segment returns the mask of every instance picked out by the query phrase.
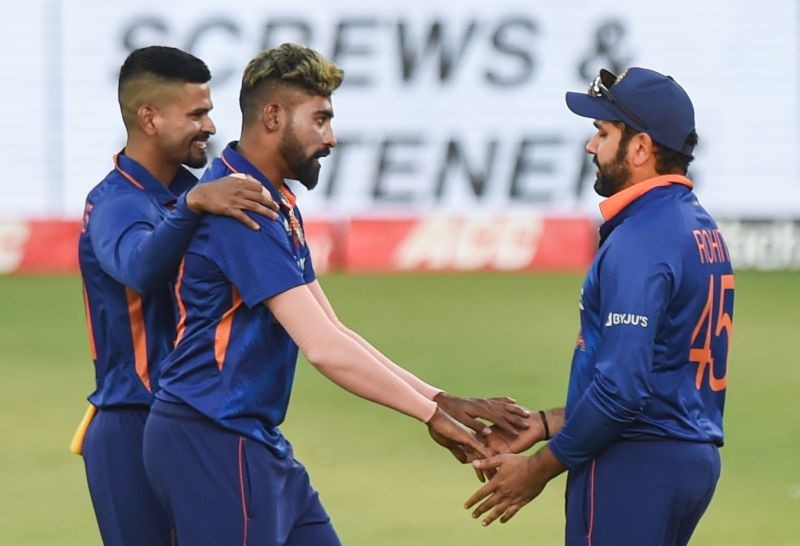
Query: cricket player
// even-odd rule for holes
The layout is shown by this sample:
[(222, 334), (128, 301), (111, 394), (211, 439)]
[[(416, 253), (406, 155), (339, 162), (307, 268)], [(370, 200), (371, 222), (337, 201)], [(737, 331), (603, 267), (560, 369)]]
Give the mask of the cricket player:
[(229, 145), (204, 176), (212, 178), (243, 172), (257, 178), (281, 205), (278, 222), (255, 217), (262, 229), (254, 232), (225, 217), (208, 215), (202, 220), (181, 263), (176, 292), (181, 313), (176, 350), (165, 361), (158, 392), (145, 429), (144, 454), (146, 471), (157, 494), (175, 522), (178, 544), (194, 546), (246, 545), (251, 546), (332, 546), (341, 544), (303, 465), (295, 459), (291, 445), (278, 428), (286, 415), (299, 347), (313, 366), (330, 380), (357, 395), (389, 407), (426, 423), (432, 436), (461, 458), (489, 453), (472, 433), (452, 418), (484, 417), (498, 424), (526, 417), (526, 413), (507, 399), (475, 400), (449, 396), (399, 367), (339, 321), (315, 274), (295, 196), (283, 181), (294, 178), (310, 189), (317, 185), (321, 159), (337, 144), (331, 123), (334, 114), (330, 95), (342, 83), (342, 70), (315, 51), (299, 45), (287, 44), (259, 53), (245, 68), (240, 97), (243, 122), (240, 140)]
[(277, 206), (254, 179), (229, 178), (195, 187), (196, 179), (183, 165), (200, 168), (206, 164), (206, 145), (216, 129), (209, 115), (212, 105), (209, 92), (210, 74), (205, 64), (194, 56), (174, 48), (154, 46), (133, 51), (122, 65), (119, 77), (119, 102), (127, 133), (127, 145), (114, 159), (114, 168), (87, 196), (79, 245), (79, 259), (83, 282), (91, 355), (95, 365), (96, 388), (89, 398), (90, 408), (73, 441), (72, 450), (83, 455), (89, 489), (104, 545), (150, 546), (173, 545), (172, 526), (146, 480), (142, 459), (142, 439), (145, 421), (157, 386), (160, 363), (171, 350), (178, 317), (170, 286), (181, 257), (204, 212), (227, 214), (255, 229), (260, 226), (242, 211), (247, 210), (275, 219)]
[(670, 77), (648, 69), (631, 68), (618, 77), (603, 69), (586, 94), (566, 93), (567, 106), (577, 115), (594, 119), (596, 132), (585, 148), (597, 164), (596, 192), (607, 199), (601, 203), (600, 247), (583, 285), (580, 301), (580, 332), (574, 352), (565, 413), (555, 409), (541, 414), (542, 422), (514, 451), (520, 451), (554, 433), (554, 437), (531, 457), (509, 453), (474, 463), (477, 468), (497, 473), (466, 502), (476, 518), (485, 513), (484, 526), (499, 518), (504, 522), (540, 493), (548, 481), (567, 469), (566, 540), (567, 546), (685, 546), (712, 498), (720, 471), (719, 447), (723, 444), (723, 412), (726, 393), (728, 352), (731, 337), (735, 283), (728, 250), (715, 221), (699, 202), (686, 173), (697, 139), (692, 101), (682, 87)]

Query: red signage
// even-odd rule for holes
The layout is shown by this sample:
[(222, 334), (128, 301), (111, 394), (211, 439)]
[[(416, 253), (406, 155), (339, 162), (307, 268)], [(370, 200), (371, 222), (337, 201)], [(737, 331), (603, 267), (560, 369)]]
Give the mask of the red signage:
[[(406, 219), (354, 218), (340, 221), (326, 220), (310, 220), (305, 223), (305, 233), (318, 274), (333, 271), (351, 272), (524, 271), (543, 270), (582, 271), (590, 264), (596, 248), (596, 225), (590, 219), (582, 217), (543, 217), (501, 216), (486, 218), (462, 218), (432, 216)], [(57, 273), (78, 273), (77, 244), (81, 224), (75, 220), (0, 222), (0, 273)]]

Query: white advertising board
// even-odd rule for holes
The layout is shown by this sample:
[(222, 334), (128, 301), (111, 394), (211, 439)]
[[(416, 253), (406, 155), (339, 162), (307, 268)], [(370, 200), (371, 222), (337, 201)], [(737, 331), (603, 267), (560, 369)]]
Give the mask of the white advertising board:
[(358, 0), (271, 2), (240, 0), (233, 6), (211, 0), (130, 2), (33, 0), (18, 1), (1, 23), (5, 46), (0, 54), (0, 98), (5, 110), (1, 139), (0, 217), (79, 216), (85, 194), (111, 167), (111, 156), (125, 144), (116, 97), (117, 68), (131, 49), (156, 43), (181, 47), (204, 59), (212, 70), (216, 151), (239, 133), (238, 89), (242, 68), (260, 49), (286, 41), (302, 42), (321, 51), (345, 69), (346, 80), (333, 96), (339, 147), (324, 163), (319, 188), (300, 197), (305, 215), (422, 214), (434, 211), (488, 213), (524, 211), (595, 212), (598, 199), (592, 192), (593, 171), (582, 148), (592, 132), (591, 121), (573, 116), (564, 105), (565, 90), (584, 90), (599, 68), (650, 67), (673, 76), (693, 97), (700, 140), (690, 172), (704, 205), (719, 217), (800, 218), (800, 161), (798, 3), (793, 0), (773, 0), (767, 4), (741, 0), (675, 0), (668, 5), (627, 0), (554, 2), (509, 0), (367, 2)]

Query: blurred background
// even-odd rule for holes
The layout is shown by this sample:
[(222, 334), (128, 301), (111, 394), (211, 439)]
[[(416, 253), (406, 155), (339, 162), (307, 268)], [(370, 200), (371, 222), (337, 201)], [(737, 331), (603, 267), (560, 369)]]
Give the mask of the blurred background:
[[(533, 408), (562, 405), (575, 333), (581, 277), (596, 250), (599, 199), (593, 192), (594, 169), (583, 149), (593, 130), (591, 121), (571, 115), (564, 104), (564, 91), (584, 91), (602, 66), (617, 73), (635, 65), (672, 75), (693, 98), (700, 141), (689, 175), (704, 206), (719, 220), (737, 270), (736, 334), (733, 341), (723, 476), (716, 499), (692, 544), (800, 545), (800, 415), (796, 395), (800, 382), (800, 352), (793, 340), (800, 322), (800, 47), (800, 6), (795, 0), (644, 3), (631, 0), (558, 2), (509, 0), (367, 2), (358, 0), (270, 2), (42, 0), (6, 0), (0, 24), (0, 101), (3, 111), (0, 139), (0, 355), (0, 429), (8, 441), (0, 456), (0, 545), (100, 544), (80, 462), (66, 447), (93, 384), (77, 267), (76, 242), (86, 193), (105, 176), (126, 139), (115, 94), (118, 69), (131, 49), (154, 44), (178, 46), (204, 59), (212, 71), (213, 118), (217, 126), (212, 156), (239, 135), (238, 93), (242, 68), (259, 50), (288, 41), (304, 43), (326, 54), (345, 70), (345, 82), (333, 97), (338, 148), (324, 162), (319, 186), (311, 193), (296, 184), (316, 267), (341, 317), (399, 362), (434, 384), (464, 395), (511, 395)], [(421, 426), (344, 393), (301, 365), (286, 427), (347, 544), (560, 544), (563, 526), (563, 481), (551, 484), (545, 494), (504, 527), (481, 529), (460, 507), (478, 483), (430, 442)]]

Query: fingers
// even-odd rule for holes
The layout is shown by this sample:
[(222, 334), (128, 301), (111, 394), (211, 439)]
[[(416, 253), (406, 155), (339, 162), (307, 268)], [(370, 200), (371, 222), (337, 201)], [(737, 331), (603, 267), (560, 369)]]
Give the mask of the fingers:
[(260, 228), (259, 224), (240, 210), (235, 210), (230, 212), (230, 216), (238, 220), (244, 224), (251, 229), (258, 231)]
[(240, 173), (235, 173), (229, 176), (235, 179), (234, 183), (240, 196), (243, 201), (241, 208), (257, 212), (274, 220), (278, 216), (271, 213), (265, 214), (256, 208), (259, 204), (273, 211), (279, 211), (279, 205), (273, 198), (270, 192), (257, 180), (251, 176)]
[[(507, 411), (511, 413), (515, 414), (521, 417), (526, 418), (530, 416), (531, 412), (527, 409), (517, 404), (512, 404), (507, 407)], [(529, 424), (525, 423), (525, 428), (527, 428)]]
[(474, 460), (472, 463), (474, 467), (479, 468), (483, 470), (490, 469), (495, 469), (502, 465), (508, 458), (508, 454), (502, 454), (485, 458), (481, 460)]
[(524, 505), (522, 504), (515, 504), (510, 506), (503, 516), (501, 517), (500, 522), (505, 523), (513, 517)]
[(256, 192), (260, 192), (264, 187), (260, 182), (250, 175), (242, 173), (232, 173), (232, 174), (216, 181), (213, 183), (221, 183), (226, 182), (241, 190)]
[(272, 220), (276, 220), (279, 216), (277, 212), (263, 205), (256, 202), (250, 201), (246, 201), (244, 204), (244, 208), (260, 215), (268, 218)]
[[(467, 452), (473, 451), (476, 452), (484, 458), (488, 458), (492, 455), (491, 451), (482, 443), (477, 439), (474, 433), (440, 409), (437, 409), (434, 415), (428, 423), (429, 429), (433, 428), (434, 438), (438, 443), (449, 447), (449, 442), (459, 443), (459, 447)], [(436, 437), (442, 437), (444, 441)]]
[(516, 436), (519, 431), (528, 429), (530, 425), (527, 418), (518, 417), (514, 415), (507, 414), (501, 419), (495, 420), (495, 425), (505, 431)]
[(484, 526), (488, 526), (499, 517), (505, 513), (509, 507), (510, 503), (509, 501), (504, 501), (497, 504), (490, 514), (480, 523)]
[(466, 501), (464, 505), (465, 509), (469, 509), (484, 498), (493, 493), (495, 488), (495, 484), (491, 482), (487, 483), (479, 489)]
[(479, 469), (473, 466), (473, 469), (478, 479), (481, 483), (485, 483), (486, 479), (485, 471), (481, 469)]
[(487, 399), (488, 401), (493, 402), (503, 403), (510, 404), (516, 404), (516, 400), (506, 396), (501, 396), (503, 397), (492, 397)]
[(279, 211), (279, 205), (272, 197), (270, 193), (266, 188), (262, 186), (261, 189), (262, 198), (262, 202), (271, 209), (275, 211)]
[(251, 207), (260, 206), (270, 209), (272, 211), (279, 211), (279, 205), (272, 197), (268, 190), (264, 187), (260, 185), (256, 188), (249, 187), (247, 188), (240, 188), (239, 197), (242, 207), (247, 208), (250, 210), (257, 210)]
[(460, 419), (460, 421), (462, 424), (468, 427), (477, 433), (483, 435), (488, 435), (492, 432), (490, 427), (478, 420), (469, 416), (465, 416)]
[(451, 446), (453, 447), (448, 446), (448, 448), (456, 459), (463, 464), (468, 462), (468, 456), (460, 446)]
[(505, 512), (505, 511), (511, 503), (511, 501), (505, 499), (499, 490), (496, 490), (472, 511), (472, 517), (476, 519), (491, 510), (491, 514), (481, 523), (485, 526), (489, 524)]
[(492, 452), (473, 435), (468, 433), (468, 441), (464, 444), (466, 445), (481, 455), (485, 458), (491, 458)]

